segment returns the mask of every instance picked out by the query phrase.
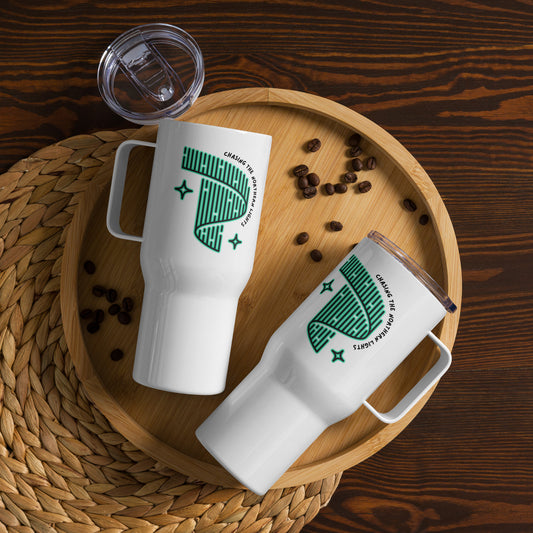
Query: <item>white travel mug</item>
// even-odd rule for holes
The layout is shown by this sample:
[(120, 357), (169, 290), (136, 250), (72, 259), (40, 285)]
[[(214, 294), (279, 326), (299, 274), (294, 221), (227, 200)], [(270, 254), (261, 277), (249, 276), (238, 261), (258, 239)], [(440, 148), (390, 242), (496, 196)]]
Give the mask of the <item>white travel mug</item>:
[[(189, 394), (217, 394), (224, 390), (238, 300), (250, 276), (252, 270), (272, 138), (266, 135), (206, 125), (164, 119), (160, 122), (156, 143), (129, 140), (121, 144), (117, 151), (110, 193), (107, 216), (107, 228), (116, 237), (141, 242), (140, 260), (145, 286), (133, 373), (134, 380), (145, 386), (168, 391)], [(129, 235), (122, 231), (119, 220), (129, 153), (136, 146), (149, 146), (155, 148), (154, 160), (142, 236)]]
[[(380, 234), (374, 231), (364, 238), (280, 327), (269, 340), (260, 362), (196, 431), (197, 437), (207, 450), (242, 484), (257, 494), (264, 494), (288, 468), (327, 427), (350, 415), (363, 405), (383, 422), (392, 423), (402, 418), (439, 379), (451, 364), (451, 352), (431, 331), (448, 312), (454, 312), (457, 308), (436, 282), (399, 248)], [(366, 400), (407, 356), (427, 336), (440, 348), (440, 357), (432, 367), (395, 407), (385, 414), (378, 411)]]

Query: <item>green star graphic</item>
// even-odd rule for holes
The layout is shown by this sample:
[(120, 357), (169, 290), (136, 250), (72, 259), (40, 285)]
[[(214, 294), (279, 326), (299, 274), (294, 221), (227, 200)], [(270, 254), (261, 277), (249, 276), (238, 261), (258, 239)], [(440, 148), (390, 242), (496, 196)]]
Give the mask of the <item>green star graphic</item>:
[(233, 239), (229, 239), (228, 242), (230, 242), (233, 246), (234, 251), (237, 247), (237, 245), (242, 243), (242, 241), (238, 239), (238, 234), (236, 233)]
[(344, 363), (345, 361), (343, 357), (344, 349), (340, 350), (341, 351), (336, 351), (332, 349), (331, 350), (333, 357), (332, 362), (339, 361), (343, 362)]
[(332, 281), (327, 282), (323, 282), (323, 287), (320, 293), (321, 294), (324, 292), (329, 291), (333, 292), (333, 290), (332, 285), (334, 281), (334, 279), (330, 280)]
[(174, 187), (174, 190), (178, 191), (180, 194), (180, 198), (182, 201), (187, 193), (191, 193), (194, 191), (188, 187), (185, 179), (183, 182), (179, 187)]

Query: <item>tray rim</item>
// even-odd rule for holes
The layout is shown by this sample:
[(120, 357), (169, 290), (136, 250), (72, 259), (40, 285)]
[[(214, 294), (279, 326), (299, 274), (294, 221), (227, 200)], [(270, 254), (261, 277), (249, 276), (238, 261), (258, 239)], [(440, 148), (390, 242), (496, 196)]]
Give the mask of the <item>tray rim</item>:
[[(248, 88), (220, 92), (200, 97), (191, 109), (178, 120), (190, 120), (216, 108), (250, 104), (292, 107), (323, 116), (361, 133), (387, 153), (425, 200), (427, 209), (434, 220), (435, 232), (442, 259), (445, 289), (458, 308), (454, 314), (447, 314), (441, 326), (440, 338), (451, 350), (457, 333), (462, 299), (462, 281), (459, 251), (454, 229), (444, 203), (430, 177), (412, 155), (400, 142), (378, 125), (360, 114), (338, 103), (319, 96), (293, 90), (272, 88)], [(78, 301), (67, 298), (67, 294), (77, 294), (78, 264), (81, 242), (74, 237), (86, 227), (86, 221), (92, 212), (97, 199), (109, 183), (107, 177), (114, 162), (114, 154), (102, 166), (90, 184), (72, 219), (67, 238), (61, 272), (60, 301), (66, 339), (77, 372), (90, 398), (121, 434), (146, 453), (166, 465), (183, 473), (211, 483), (235, 487), (243, 487), (220, 466), (204, 462), (185, 454), (156, 438), (127, 413), (105, 388), (90, 361), (79, 325)], [(305, 465), (290, 468), (272, 488), (280, 488), (309, 483), (354, 466), (377, 452), (399, 434), (417, 415), (435, 390), (436, 384), (402, 420), (394, 424), (384, 425), (361, 441), (330, 457)], [(144, 137), (148, 130), (156, 130), (158, 126), (143, 126), (129, 138)]]

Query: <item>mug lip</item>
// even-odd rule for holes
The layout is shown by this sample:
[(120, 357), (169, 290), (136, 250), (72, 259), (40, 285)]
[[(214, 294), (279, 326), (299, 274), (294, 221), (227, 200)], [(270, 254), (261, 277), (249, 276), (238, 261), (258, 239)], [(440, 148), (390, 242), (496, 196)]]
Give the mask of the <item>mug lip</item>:
[(421, 282), (437, 299), (448, 313), (454, 313), (458, 308), (442, 288), (423, 268), (398, 246), (391, 241), (376, 230), (373, 230), (368, 233), (367, 237), (380, 246), (391, 255), (399, 262)]

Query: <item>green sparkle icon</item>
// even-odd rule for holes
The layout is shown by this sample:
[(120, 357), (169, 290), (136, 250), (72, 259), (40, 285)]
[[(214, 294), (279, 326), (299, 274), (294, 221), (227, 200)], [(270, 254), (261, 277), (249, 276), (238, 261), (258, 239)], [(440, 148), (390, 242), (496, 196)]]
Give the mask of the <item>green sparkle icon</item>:
[(331, 362), (340, 361), (344, 363), (345, 361), (343, 357), (344, 349), (337, 351), (331, 349), (332, 355), (333, 353), (333, 358)]
[(322, 283), (323, 287), (320, 293), (321, 294), (327, 291), (329, 291), (333, 292), (332, 283), (333, 285), (334, 279), (330, 280), (332, 281)]
[(175, 190), (180, 193), (180, 198), (182, 201), (187, 193), (191, 193), (194, 191), (188, 187), (185, 179), (182, 183), (179, 187), (174, 187), (174, 191)]
[(230, 242), (233, 246), (234, 251), (240, 243), (241, 245), (242, 243), (242, 241), (238, 239), (238, 235), (237, 232), (233, 238), (234, 239), (229, 239), (228, 242)]

